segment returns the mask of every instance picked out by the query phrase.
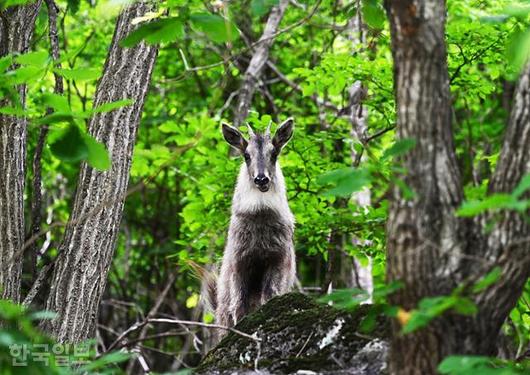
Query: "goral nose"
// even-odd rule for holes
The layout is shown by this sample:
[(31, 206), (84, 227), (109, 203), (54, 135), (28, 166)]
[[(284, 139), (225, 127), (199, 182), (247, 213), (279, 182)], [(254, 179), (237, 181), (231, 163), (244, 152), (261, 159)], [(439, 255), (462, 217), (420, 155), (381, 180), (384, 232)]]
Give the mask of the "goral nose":
[(269, 183), (269, 178), (262, 174), (259, 174), (254, 180), (255, 184), (259, 186), (263, 186)]

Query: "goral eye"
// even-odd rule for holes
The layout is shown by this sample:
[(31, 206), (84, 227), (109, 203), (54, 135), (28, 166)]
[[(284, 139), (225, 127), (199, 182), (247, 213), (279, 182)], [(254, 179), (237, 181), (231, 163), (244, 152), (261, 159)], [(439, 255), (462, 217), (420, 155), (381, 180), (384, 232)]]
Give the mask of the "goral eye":
[(250, 155), (246, 152), (245, 151), (244, 156), (245, 160), (248, 161), (250, 160)]

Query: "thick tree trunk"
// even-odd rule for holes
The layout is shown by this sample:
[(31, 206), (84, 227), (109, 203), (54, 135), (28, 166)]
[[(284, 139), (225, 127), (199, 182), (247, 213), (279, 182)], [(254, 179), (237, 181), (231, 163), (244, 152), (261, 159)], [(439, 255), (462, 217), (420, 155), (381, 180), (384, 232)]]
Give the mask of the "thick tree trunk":
[[(385, 2), (390, 22), (394, 63), (394, 80), (398, 120), (397, 139), (415, 139), (416, 146), (400, 160), (406, 171), (402, 179), (415, 193), (415, 198), (406, 200), (396, 186), (393, 191), (387, 228), (387, 277), (389, 281), (401, 280), (405, 287), (390, 298), (392, 303), (406, 310), (416, 308), (419, 301), (425, 297), (449, 294), (458, 284), (475, 281), (495, 266), (500, 266), (503, 272), (500, 281), (474, 298), (480, 311), (474, 318), (448, 313), (413, 334), (401, 335), (399, 325), (394, 322), (390, 366), (392, 374), (435, 374), (439, 362), (446, 356), (452, 354), (494, 354), (497, 335), (504, 320), (515, 303), (529, 274), (530, 256), (526, 240), (529, 230), (522, 218), (514, 213), (504, 213), (490, 234), (486, 234), (485, 225), (488, 215), (474, 221), (455, 217), (454, 212), (463, 200), (463, 192), (453, 144), (450, 97), (445, 40), (445, 2), (433, 0), (389, 0)], [(511, 191), (529, 168), (530, 148), (528, 71), (519, 84), (507, 136), (496, 171), (491, 183), (490, 192)]]
[(248, 112), (252, 104), (252, 99), (262, 71), (269, 57), (269, 51), (273, 43), (275, 34), (283, 17), (285, 10), (289, 3), (289, 0), (280, 0), (278, 5), (273, 7), (269, 15), (264, 31), (257, 44), (248, 67), (244, 74), (243, 81), (240, 88), (234, 114), (233, 125), (239, 127), (244, 121), (248, 115)]
[(135, 103), (110, 112), (95, 115), (89, 125), (89, 132), (106, 145), (111, 157), (112, 165), (108, 171), (102, 172), (93, 169), (85, 163), (81, 168), (73, 209), (59, 253), (53, 274), (52, 285), (45, 309), (58, 313), (54, 321), (46, 322), (44, 328), (61, 342), (80, 342), (94, 335), (100, 300), (105, 288), (108, 273), (117, 239), (127, 188), (134, 145), (144, 102), (158, 48), (141, 43), (133, 48), (121, 48), (118, 42), (134, 29), (132, 20), (152, 10), (152, 6), (145, 3), (135, 3), (123, 11), (117, 21), (114, 35), (101, 80), (98, 84), (94, 106), (123, 99), (132, 99)]
[[(24, 206), (23, 202), (25, 171), (27, 120), (23, 117), (16, 117), (0, 114), (0, 237), (0, 297), (10, 299), (16, 302), (20, 301), (20, 286), (22, 267), (22, 260), (19, 251), (22, 247), (24, 239)], [(34, 28), (36, 18), (40, 9), (41, 1), (37, 1), (36, 3), (24, 6), (11, 7), (1, 12), (0, 17), (0, 57), (15, 53), (24, 53), (28, 51)], [(25, 105), (26, 85), (21, 85), (17, 88), (19, 103), (22, 107)], [(6, 99), (0, 99), (0, 107), (17, 105)]]

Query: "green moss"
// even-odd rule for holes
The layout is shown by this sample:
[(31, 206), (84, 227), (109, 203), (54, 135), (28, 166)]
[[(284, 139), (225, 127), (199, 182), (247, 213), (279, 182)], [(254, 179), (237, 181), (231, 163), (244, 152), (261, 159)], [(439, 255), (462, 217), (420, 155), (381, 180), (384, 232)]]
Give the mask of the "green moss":
[[(256, 333), (263, 340), (259, 349), (259, 368), (264, 368), (275, 373), (288, 373), (303, 369), (317, 371), (324, 368), (328, 370), (337, 367), (336, 359), (346, 361), (370, 340), (355, 334), (360, 323), (368, 311), (369, 306), (362, 306), (352, 313), (340, 310), (318, 303), (310, 297), (299, 293), (290, 293), (274, 298), (255, 312), (245, 317), (235, 328), (250, 334)], [(196, 373), (242, 369), (253, 369), (258, 350), (257, 343), (252, 340), (230, 332), (203, 360), (197, 369)], [(341, 327), (329, 345), (322, 345), (323, 338), (332, 331), (334, 326)]]

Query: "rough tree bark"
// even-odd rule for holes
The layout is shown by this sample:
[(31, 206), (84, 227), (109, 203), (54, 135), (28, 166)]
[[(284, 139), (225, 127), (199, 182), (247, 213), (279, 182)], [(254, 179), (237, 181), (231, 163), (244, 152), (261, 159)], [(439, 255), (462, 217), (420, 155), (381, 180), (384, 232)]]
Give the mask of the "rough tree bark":
[(132, 99), (134, 103), (107, 113), (97, 114), (90, 121), (88, 132), (106, 145), (113, 164), (108, 171), (102, 172), (95, 170), (84, 163), (81, 168), (73, 208), (63, 241), (60, 245), (52, 280), (52, 285), (45, 309), (57, 312), (55, 320), (45, 322), (43, 328), (61, 342), (77, 343), (93, 336), (101, 297), (104, 291), (119, 229), (127, 187), (134, 145), (144, 102), (158, 48), (141, 43), (133, 48), (121, 48), (118, 43), (134, 29), (131, 21), (153, 9), (152, 5), (139, 2), (124, 9), (118, 18), (112, 43), (106, 61), (103, 75), (97, 87), (94, 106), (123, 99)]
[(252, 99), (263, 68), (267, 62), (269, 57), (269, 52), (274, 40), (274, 36), (276, 33), (286, 8), (289, 4), (289, 0), (280, 0), (278, 5), (272, 7), (263, 33), (258, 41), (251, 59), (243, 78), (243, 81), (239, 90), (238, 99), (235, 109), (233, 121), (234, 126), (239, 127), (245, 121), (252, 103)]
[[(24, 117), (17, 117), (0, 114), (0, 257), (0, 297), (10, 299), (16, 302), (20, 301), (20, 286), (22, 267), (22, 261), (16, 255), (24, 241), (24, 205), (23, 200), (25, 173), (27, 122)], [(13, 7), (0, 11), (0, 57), (15, 53), (24, 53), (28, 51), (41, 1), (37, 1), (33, 4)], [(26, 85), (21, 85), (17, 88), (19, 103), (24, 108), (26, 96)], [(17, 105), (8, 99), (0, 99), (0, 107), (8, 105)]]
[[(398, 120), (397, 139), (415, 138), (416, 146), (399, 160), (407, 172), (401, 179), (417, 194), (410, 200), (405, 199), (397, 187), (393, 188), (387, 231), (387, 277), (389, 281), (401, 280), (405, 287), (391, 297), (391, 302), (407, 310), (415, 308), (421, 299), (429, 296), (448, 295), (458, 284), (474, 282), (495, 266), (501, 266), (502, 274), (498, 282), (474, 297), (479, 310), (475, 317), (447, 313), (416, 333), (405, 335), (399, 334), (400, 326), (394, 321), (390, 360), (390, 369), (392, 374), (435, 374), (439, 362), (446, 356), (452, 354), (495, 354), (496, 339), (503, 321), (515, 304), (530, 271), (530, 253), (528, 247), (529, 226), (515, 213), (503, 213), (489, 233), (485, 230), (486, 221), (494, 218), (487, 215), (473, 220), (457, 218), (454, 213), (463, 200), (463, 191), (454, 149), (451, 125), (451, 110), (446, 48), (444, 39), (446, 10), (445, 1), (427, 0), (386, 0), (385, 4), (390, 22), (394, 63), (394, 80)], [(490, 192), (510, 192), (530, 167), (530, 121), (529, 72), (527, 68), (518, 85), (514, 106), (500, 158), (490, 186)]]

